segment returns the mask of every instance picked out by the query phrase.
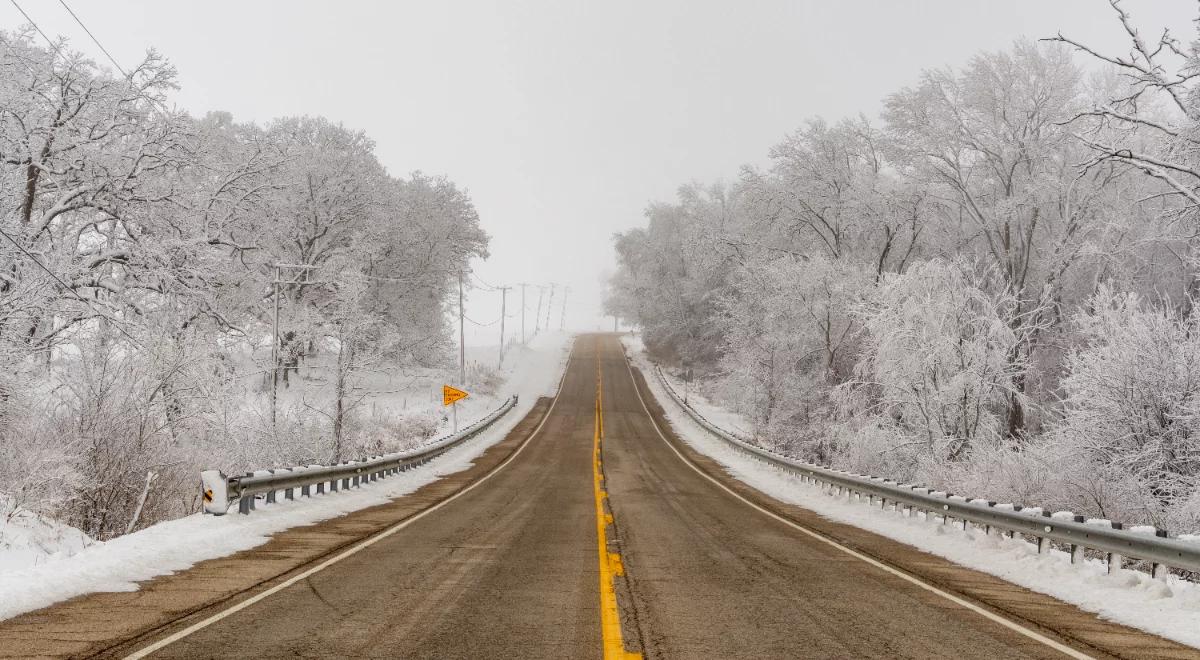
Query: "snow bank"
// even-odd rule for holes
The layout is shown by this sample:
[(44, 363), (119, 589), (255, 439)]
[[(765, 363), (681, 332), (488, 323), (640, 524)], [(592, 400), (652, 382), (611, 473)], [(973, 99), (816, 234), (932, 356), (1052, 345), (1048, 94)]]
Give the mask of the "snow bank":
[(788, 473), (756, 461), (709, 434), (674, 403), (651, 374), (652, 367), (640, 351), (640, 342), (624, 340), (636, 365), (642, 369), (648, 385), (665, 410), (667, 419), (680, 437), (697, 450), (717, 460), (734, 477), (776, 499), (803, 507), (828, 519), (862, 528), (1080, 607), (1106, 619), (1144, 630), (1195, 647), (1200, 647), (1200, 585), (1172, 577), (1157, 580), (1140, 571), (1121, 570), (1109, 576), (1104, 563), (1094, 559), (1073, 566), (1067, 553), (1055, 550), (1040, 556), (1029, 542), (986, 534), (972, 527), (965, 531), (955, 525), (942, 525), (827, 496), (816, 486), (806, 484)]
[(0, 517), (0, 565), (8, 568), (33, 566), (74, 555), (95, 542), (80, 530), (41, 517), (27, 510), (18, 510), (6, 519)]
[[(688, 388), (687, 404), (713, 424), (741, 439), (747, 439), (752, 437), (753, 424), (743, 416), (715, 404), (693, 387)], [(640, 335), (622, 335), (621, 340), (630, 355), (642, 356), (644, 348)], [(675, 390), (682, 395), (685, 391), (685, 381), (664, 370), (664, 376)], [(645, 375), (650, 378), (649, 371)]]
[(232, 514), (220, 517), (198, 514), (166, 522), (105, 542), (93, 542), (77, 530), (23, 514), (0, 526), (0, 620), (84, 594), (105, 591), (136, 591), (140, 581), (186, 569), (201, 561), (228, 555), (266, 543), (274, 533), (381, 504), (412, 492), (441, 477), (467, 469), (484, 450), (504, 438), (534, 406), (539, 396), (554, 395), (567, 359), (571, 336), (564, 333), (548, 333), (511, 352), (503, 386), (493, 402), (484, 396), (472, 406), (482, 411), (468, 416), (460, 412), (460, 427), (486, 415), (510, 394), (517, 394), (520, 400), (516, 409), (483, 433), (421, 467), (351, 490), (263, 506), (250, 516)]

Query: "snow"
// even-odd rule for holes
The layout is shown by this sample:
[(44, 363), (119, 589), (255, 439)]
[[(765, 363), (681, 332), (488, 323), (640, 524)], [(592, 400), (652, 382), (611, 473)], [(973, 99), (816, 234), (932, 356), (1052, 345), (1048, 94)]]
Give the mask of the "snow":
[[(651, 374), (652, 367), (640, 350), (640, 340), (625, 338), (630, 355), (646, 376), (646, 382), (665, 410), (668, 421), (680, 437), (697, 450), (717, 460), (734, 477), (776, 499), (806, 508), (828, 519), (862, 528), (1077, 606), (1106, 619), (1150, 632), (1195, 647), (1200, 647), (1200, 585), (1171, 576), (1158, 580), (1140, 571), (1120, 570), (1109, 576), (1105, 563), (1095, 559), (1072, 565), (1068, 553), (1056, 549), (1039, 556), (1035, 546), (1022, 540), (986, 534), (980, 529), (938, 524), (824, 495), (819, 487), (803, 483), (796, 477), (749, 457), (709, 434), (673, 402)], [(711, 421), (719, 415), (708, 416), (713, 407), (706, 402), (702, 414)], [(996, 508), (1012, 508), (1011, 503)], [(1103, 524), (1110, 521), (1088, 520)]]
[[(713, 403), (694, 389), (688, 393), (687, 403), (702, 416), (711, 423), (741, 439), (748, 440), (753, 436), (750, 430), (754, 425), (742, 415), (728, 410)], [(641, 352), (642, 346), (640, 338), (636, 336), (626, 336), (621, 339), (632, 354)], [(684, 381), (678, 378), (664, 370), (664, 376), (676, 391), (682, 393), (684, 389)], [(651, 378), (648, 372), (646, 378)]]
[(39, 516), (27, 510), (18, 510), (6, 519), (0, 519), (0, 562), (7, 567), (32, 566), (75, 554), (96, 543), (80, 530)]
[(0, 610), (0, 620), (88, 593), (108, 591), (136, 591), (140, 581), (186, 569), (201, 561), (226, 556), (261, 545), (283, 530), (340, 516), (406, 495), (437, 479), (469, 468), (475, 458), (501, 439), (533, 408), (539, 396), (554, 395), (566, 362), (571, 338), (568, 333), (548, 333), (531, 340), (529, 347), (511, 351), (504, 382), (495, 398), (479, 397), (474, 407), (480, 413), (459, 419), (461, 427), (495, 409), (510, 393), (519, 395), (519, 405), (483, 433), (421, 467), (355, 489), (262, 506), (252, 514), (216, 516), (198, 514), (157, 524), (104, 543), (91, 541), (79, 531), (21, 512), (0, 525)]

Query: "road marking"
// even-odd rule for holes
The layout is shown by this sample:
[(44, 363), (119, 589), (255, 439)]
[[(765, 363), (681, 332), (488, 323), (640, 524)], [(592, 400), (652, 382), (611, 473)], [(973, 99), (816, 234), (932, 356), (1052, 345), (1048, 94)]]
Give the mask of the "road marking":
[(614, 581), (615, 576), (625, 574), (619, 553), (609, 553), (606, 535), (606, 526), (614, 521), (612, 515), (605, 512), (604, 503), (607, 493), (602, 486), (603, 477), (601, 469), (601, 440), (603, 435), (602, 396), (603, 384), (600, 357), (600, 341), (596, 340), (597, 367), (594, 424), (593, 463), (593, 483), (596, 511), (602, 643), (604, 660), (633, 660), (642, 658), (642, 654), (626, 652), (624, 646)]
[(126, 660), (134, 660), (142, 658), (214, 624), (331, 566), (396, 533), (413, 523), (440, 509), (481, 485), (513, 461), (535, 438), (549, 419), (562, 391), (562, 386), (569, 370), (571, 357), (574, 353), (574, 344), (554, 397), (549, 408), (536, 428), (509, 457), (482, 477), (451, 496), (424, 510), (363, 541), (347, 550), (285, 581), (135, 652), (125, 656)]
[(980, 615), (996, 623), (1078, 660), (1094, 660), (1093, 657), (992, 612), (980, 606), (923, 581), (916, 577), (854, 550), (834, 540), (767, 509), (744, 497), (704, 471), (678, 450), (667, 438), (647, 406), (633, 373), (631, 363), (626, 356), (626, 365), (637, 396), (658, 435), (675, 454), (681, 460), (693, 470), (725, 492), (761, 513), (881, 570), (902, 579)]

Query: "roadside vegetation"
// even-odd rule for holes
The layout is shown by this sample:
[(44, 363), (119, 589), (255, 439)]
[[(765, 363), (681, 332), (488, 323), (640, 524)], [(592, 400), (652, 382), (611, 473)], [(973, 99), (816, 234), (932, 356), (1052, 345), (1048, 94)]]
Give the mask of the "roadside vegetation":
[[(468, 194), (442, 176), (389, 174), (377, 159), (370, 137), (322, 117), (284, 117), (264, 124), (240, 123), (223, 111), (194, 117), (171, 107), (176, 71), (156, 52), (127, 73), (104, 70), (63, 42), (44, 48), (27, 32), (0, 33), (0, 385), (0, 521), (25, 512), (56, 518), (100, 540), (198, 510), (197, 470), (217, 466), (232, 473), (258, 467), (334, 461), (389, 449), (433, 433), (437, 422), (427, 412), (405, 413), (408, 382), (448, 364), (453, 343), (444, 308), (470, 258), (486, 256), (488, 241)], [(278, 335), (278, 369), (271, 352)]]
[(640, 326), (649, 354), (681, 373), (691, 368), (705, 394), (752, 421), (757, 442), (807, 459), (1001, 501), (1022, 501), (1182, 531), (1200, 529), (1200, 346), (1196, 306), (1200, 301), (1200, 56), (1193, 36), (1141, 31), (1115, 1), (1115, 16), (1129, 36), (1129, 53), (1098, 53), (1064, 35), (1038, 41), (1020, 40), (1005, 52), (981, 52), (960, 67), (919, 72), (912, 83), (888, 96), (876, 118), (810, 119), (771, 149), (769, 167), (744, 167), (734, 181), (683, 186), (674, 202), (650, 205), (645, 226), (615, 236), (619, 269), (609, 284), (608, 311)]

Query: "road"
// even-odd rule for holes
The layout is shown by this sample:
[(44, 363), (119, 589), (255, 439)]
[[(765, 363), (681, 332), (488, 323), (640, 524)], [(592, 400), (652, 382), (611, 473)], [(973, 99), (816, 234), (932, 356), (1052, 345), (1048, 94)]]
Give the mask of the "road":
[[(1100, 620), (1074, 608), (860, 530), (831, 523), (796, 507), (779, 504), (739, 483), (673, 437), (613, 335), (587, 335), (577, 341), (558, 397), (505, 441), (504, 453), (472, 476), (471, 486), (426, 502), (427, 514), (406, 513), (402, 527), (290, 584), (283, 583), (227, 616), (233, 598), (190, 613), (184, 624), (157, 629), (104, 653), (119, 657), (158, 641), (152, 657), (189, 658), (207, 657), (598, 658), (606, 647), (652, 658), (953, 658), (1198, 657), (1194, 650)], [(74, 617), (99, 609), (77, 598)], [(848, 552), (846, 548), (890, 567), (890, 571)], [(24, 638), (37, 643), (29, 623)], [(236, 571), (237, 557), (221, 565)]]

